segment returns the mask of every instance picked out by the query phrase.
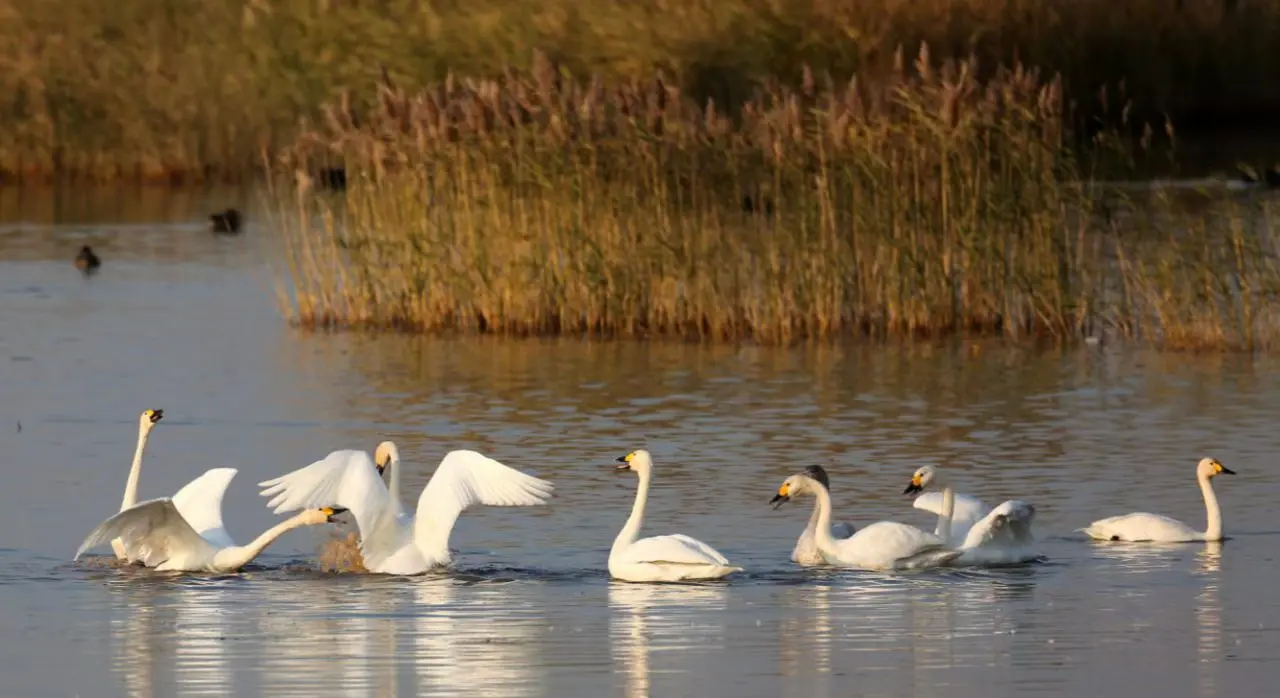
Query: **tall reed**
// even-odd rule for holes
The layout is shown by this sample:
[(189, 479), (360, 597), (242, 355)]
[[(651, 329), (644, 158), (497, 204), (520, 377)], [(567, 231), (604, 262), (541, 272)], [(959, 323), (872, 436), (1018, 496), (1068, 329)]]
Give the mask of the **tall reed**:
[[(1196, 312), (1219, 322), (1222, 344), (1256, 345), (1254, 297), (1276, 274), (1257, 231), (1205, 225), (1181, 232), (1159, 225), (1133, 241), (1095, 215), (1095, 191), (1066, 146), (1061, 82), (1017, 65), (979, 80), (974, 60), (933, 62), (925, 46), (909, 64), (899, 51), (893, 73), (873, 82), (835, 83), (807, 72), (799, 90), (773, 82), (760, 86), (733, 120), (711, 102), (699, 105), (660, 74), (647, 80), (575, 82), (542, 57), (532, 71), (484, 81), (451, 77), (414, 95), (383, 81), (371, 110), (340, 101), (277, 164), (300, 183), (279, 195), (289, 265), (279, 296), (286, 314), (303, 326), (510, 333), (680, 337), (777, 343), (845, 335), (920, 336), (991, 334), (1066, 339), (1110, 331), (1175, 344), (1206, 336)], [(1193, 297), (1169, 296), (1186, 278), (1179, 261), (1205, 271), (1208, 260), (1231, 262), (1223, 282)], [(352, 183), (342, 198), (317, 190), (306, 175), (315, 163), (343, 159)], [(1233, 241), (1233, 256), (1223, 257), (1210, 239)], [(1221, 323), (1230, 296), (1234, 325)]]

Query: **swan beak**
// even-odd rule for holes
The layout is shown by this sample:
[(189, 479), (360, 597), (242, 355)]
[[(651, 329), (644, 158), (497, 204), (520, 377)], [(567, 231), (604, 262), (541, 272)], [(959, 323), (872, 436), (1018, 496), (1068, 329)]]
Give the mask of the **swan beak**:
[(149, 416), (149, 421), (154, 424), (160, 421), (163, 417), (163, 409), (154, 409)]
[(615, 470), (621, 471), (630, 469), (629, 463), (631, 456), (629, 453), (628, 455), (619, 457), (615, 461), (620, 464), (615, 466)]
[(779, 489), (777, 494), (769, 501), (775, 511), (790, 499), (790, 488), (788, 484), (784, 484)]
[(923, 490), (922, 478), (918, 475), (913, 476), (909, 485), (904, 489), (903, 494), (905, 495), (920, 492)]
[(1235, 475), (1235, 472), (1219, 464), (1219, 473), (1222, 474)]
[(385, 464), (379, 464), (374, 466), (379, 476), (383, 475), (386, 467)]
[(336, 523), (335, 516), (336, 514), (347, 510), (343, 509), (338, 509), (330, 507), (326, 507), (319, 510), (326, 515), (326, 523)]

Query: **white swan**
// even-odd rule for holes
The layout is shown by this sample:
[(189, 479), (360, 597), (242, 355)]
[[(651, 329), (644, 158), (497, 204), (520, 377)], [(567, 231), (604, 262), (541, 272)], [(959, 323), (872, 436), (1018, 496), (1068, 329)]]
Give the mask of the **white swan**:
[(1234, 471), (1228, 469), (1215, 459), (1205, 457), (1197, 463), (1196, 475), (1203, 495), (1207, 517), (1207, 527), (1205, 532), (1200, 532), (1181, 522), (1166, 516), (1148, 513), (1135, 513), (1107, 518), (1092, 522), (1088, 527), (1078, 530), (1097, 540), (1140, 542), (1178, 542), (1219, 541), (1223, 539), (1221, 511), (1210, 480), (1220, 474), (1235, 475)]
[[(154, 427), (163, 417), (163, 409), (147, 409), (142, 412), (139, 419), (139, 429), (134, 458), (128, 475), (120, 511), (124, 511), (137, 503), (137, 496), (143, 456), (151, 431)], [(127, 559), (128, 555), (123, 543), (120, 539), (112, 539), (111, 546), (116, 558), (122, 560)]]
[(892, 571), (911, 570), (948, 565), (961, 555), (961, 551), (948, 548), (942, 538), (901, 523), (884, 521), (874, 523), (857, 531), (851, 538), (836, 541), (830, 534), (831, 503), (828, 491), (820, 482), (805, 474), (794, 474), (784, 482), (771, 502), (775, 509), (795, 496), (806, 494), (815, 496), (818, 501), (818, 518), (815, 539), (818, 549), (829, 564), (840, 566)]
[(276, 513), (333, 505), (353, 512), (361, 537), (361, 551), (365, 566), (370, 572), (402, 575), (421, 574), (451, 561), (448, 539), (459, 514), (473, 504), (497, 506), (529, 506), (545, 504), (554, 489), (550, 483), (518, 471), (473, 451), (459, 450), (447, 453), (420, 496), (415, 516), (406, 513), (380, 477), (380, 471), (392, 464), (392, 488), (398, 495), (398, 450), (380, 447), (378, 457), (387, 459), (377, 466), (365, 451), (336, 450), (318, 462), (260, 484), (263, 497), (272, 497), (268, 504)]
[[(815, 498), (814, 508), (808, 523), (799, 538), (791, 554), (791, 560), (803, 566), (814, 566), (826, 564), (824, 559), (817, 547), (815, 536), (819, 513), (818, 503)], [(831, 525), (831, 536), (836, 539), (845, 539), (851, 537), (856, 531), (854, 526), (846, 522), (839, 522)], [(805, 468), (805, 473), (820, 483), (829, 490), (829, 478), (824, 468), (817, 465), (812, 465)]]
[(269, 529), (247, 546), (221, 546), (212, 543), (197, 532), (178, 510), (172, 499), (160, 498), (142, 502), (112, 516), (90, 533), (76, 552), (75, 560), (92, 547), (117, 537), (124, 540), (134, 558), (160, 571), (186, 571), (235, 572), (254, 559), (282, 534), (297, 527), (328, 522), (334, 513), (332, 509), (308, 510)]
[(667, 535), (637, 539), (642, 526), (652, 475), (652, 458), (646, 450), (637, 450), (617, 459), (620, 464), (615, 467), (617, 471), (630, 470), (636, 472), (639, 478), (639, 486), (630, 516), (613, 543), (608, 560), (608, 568), (612, 577), (620, 580), (636, 582), (665, 582), (718, 579), (733, 573), (743, 571), (741, 567), (732, 566), (724, 556), (707, 544), (682, 534)]
[[(1007, 500), (988, 512), (981, 501), (966, 495), (957, 495), (941, 469), (931, 465), (917, 468), (903, 494), (917, 493), (930, 486), (942, 488), (941, 498), (942, 504), (935, 534), (946, 539), (951, 546), (962, 550), (964, 554), (955, 561), (955, 565), (1013, 564), (1031, 561), (1040, 558), (1039, 552), (1030, 547), (1035, 540), (1030, 528), (1035, 516), (1034, 506), (1022, 500)], [(968, 515), (981, 514), (979, 518), (967, 527), (958, 528), (953, 525), (957, 499), (962, 496), (970, 500), (966, 505)]]

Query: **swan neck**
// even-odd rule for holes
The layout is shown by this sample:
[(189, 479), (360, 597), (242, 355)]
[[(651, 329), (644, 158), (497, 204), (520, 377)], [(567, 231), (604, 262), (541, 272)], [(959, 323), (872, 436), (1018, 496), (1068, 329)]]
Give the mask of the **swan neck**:
[(631, 513), (626, 523), (616, 538), (611, 551), (617, 551), (630, 545), (636, 540), (642, 527), (652, 474), (648, 471), (643, 470), (638, 473), (639, 481), (636, 496)]
[(1198, 478), (1206, 507), (1207, 523), (1205, 535), (1205, 540), (1212, 541), (1222, 540), (1222, 517), (1220, 507), (1209, 477), (1200, 474)]
[(943, 502), (938, 524), (937, 529), (937, 535), (945, 541), (950, 539), (951, 534), (955, 503), (955, 489), (948, 484), (944, 487), (943, 494)]
[(213, 566), (217, 571), (233, 572), (239, 569), (254, 559), (283, 534), (289, 531), (308, 524), (304, 519), (310, 512), (305, 512), (272, 527), (260, 535), (249, 544), (242, 546), (233, 546), (222, 549), (215, 554)]
[(128, 476), (120, 510), (122, 511), (133, 506), (137, 503), (138, 488), (144, 451), (149, 438), (148, 431), (140, 430), (133, 460)]
[(831, 533), (831, 499), (827, 489), (815, 482), (814, 490), (816, 502), (816, 528), (814, 532), (814, 539), (819, 551), (829, 555), (834, 551), (835, 541)]
[(815, 498), (814, 505), (807, 525), (802, 534), (802, 537), (815, 535), (818, 523), (820, 511), (817, 499)]

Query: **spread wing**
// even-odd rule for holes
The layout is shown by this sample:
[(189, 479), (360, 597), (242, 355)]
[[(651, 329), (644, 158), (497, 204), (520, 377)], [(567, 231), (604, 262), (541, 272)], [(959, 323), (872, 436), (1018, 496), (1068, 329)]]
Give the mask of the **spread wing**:
[(221, 513), (222, 500), (231, 481), (239, 471), (233, 468), (215, 468), (209, 470), (180, 489), (172, 498), (173, 504), (188, 523), (196, 532), (217, 547), (228, 547), (236, 545), (225, 530)]
[(162, 498), (141, 502), (110, 517), (89, 534), (76, 552), (75, 559), (79, 558), (85, 551), (118, 537), (122, 539), (131, 559), (142, 561), (147, 567), (155, 567), (177, 555), (186, 556), (199, 553), (214, 554), (217, 550), (193, 529), (170, 499)]
[(390, 497), (387, 489), (368, 453), (356, 450), (339, 450), (331, 453), (323, 459), (279, 477), (259, 483), (261, 496), (271, 497), (267, 506), (278, 514), (292, 511), (330, 506), (349, 509), (356, 520), (363, 540), (378, 529), (382, 519), (391, 514)]
[(458, 515), (472, 505), (479, 504), (494, 506), (532, 506), (545, 504), (555, 488), (551, 483), (521, 472), (476, 452), (467, 450), (455, 450), (445, 456), (420, 496), (417, 509), (415, 537), (421, 542), (441, 536), (447, 537)]

